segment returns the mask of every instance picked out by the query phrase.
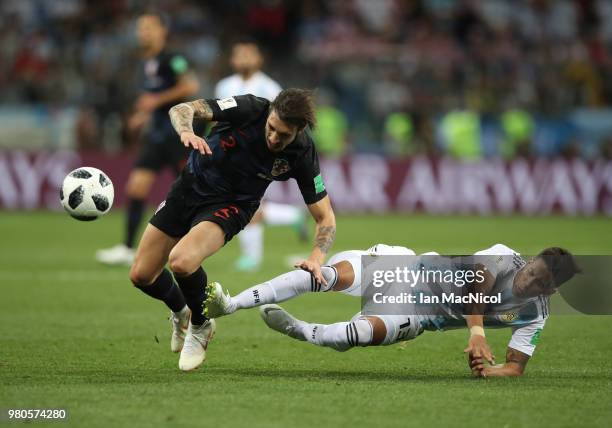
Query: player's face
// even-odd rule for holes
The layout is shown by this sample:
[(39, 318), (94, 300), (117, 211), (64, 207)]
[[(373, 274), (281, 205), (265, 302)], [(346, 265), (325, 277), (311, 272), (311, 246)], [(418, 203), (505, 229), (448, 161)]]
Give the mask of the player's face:
[(513, 294), (518, 297), (526, 298), (541, 295), (547, 296), (555, 293), (556, 289), (553, 276), (544, 260), (540, 258), (533, 258), (515, 275), (513, 286)]
[(231, 64), (236, 73), (243, 75), (249, 75), (257, 71), (261, 68), (263, 61), (259, 48), (255, 44), (249, 43), (241, 43), (235, 45), (232, 50)]
[(272, 110), (269, 115), (266, 124), (266, 130), (265, 128), (267, 148), (274, 153), (280, 152), (288, 146), (296, 137), (298, 131), (297, 126), (291, 125), (286, 123), (281, 120), (275, 110)]
[(142, 49), (147, 49), (163, 44), (166, 36), (166, 29), (160, 21), (158, 17), (151, 15), (144, 15), (139, 18), (137, 24), (137, 34), (139, 43)]

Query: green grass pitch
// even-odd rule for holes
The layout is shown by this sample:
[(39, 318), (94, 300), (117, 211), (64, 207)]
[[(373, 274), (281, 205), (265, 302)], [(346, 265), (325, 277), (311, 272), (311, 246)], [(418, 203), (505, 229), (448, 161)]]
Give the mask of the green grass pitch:
[[(123, 218), (118, 212), (93, 223), (79, 223), (62, 214), (0, 212), (0, 408), (68, 408), (70, 426), (103, 427), (205, 426), (209, 427), (424, 426), (548, 426), (552, 427), (609, 426), (612, 419), (612, 317), (552, 316), (543, 332), (541, 343), (522, 379), (471, 379), (463, 353), (467, 332), (427, 333), (404, 346), (352, 350), (343, 354), (293, 341), (267, 329), (254, 309), (221, 319), (204, 367), (192, 374), (181, 373), (177, 367), (178, 356), (169, 352), (169, 324), (164, 306), (130, 287), (126, 268), (106, 268), (93, 262), (93, 251), (118, 241)], [(452, 253), (469, 253), (500, 241), (528, 255), (550, 245), (564, 245), (578, 254), (612, 254), (612, 221), (608, 218), (435, 217), (402, 215), (382, 216), (339, 216), (337, 239), (332, 251), (368, 247), (379, 242), (409, 246), (419, 252), (430, 250)], [(231, 269), (239, 249), (234, 241), (204, 264), (210, 280), (218, 280), (233, 293), (286, 271), (285, 258), (290, 254), (308, 252), (309, 244), (300, 244), (289, 227), (266, 230), (266, 260), (261, 272), (240, 275)], [(284, 305), (303, 319), (327, 322), (346, 320), (359, 309), (359, 300), (328, 293), (304, 296)], [(510, 331), (500, 329), (487, 334), (499, 361), (503, 359)]]

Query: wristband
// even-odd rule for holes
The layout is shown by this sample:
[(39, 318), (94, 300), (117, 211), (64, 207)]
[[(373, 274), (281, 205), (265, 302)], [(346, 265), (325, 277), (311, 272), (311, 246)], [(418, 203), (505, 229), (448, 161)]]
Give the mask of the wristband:
[(476, 335), (480, 336), (485, 337), (485, 333), (483, 327), (479, 326), (472, 326), (470, 329), (470, 335), (471, 337)]

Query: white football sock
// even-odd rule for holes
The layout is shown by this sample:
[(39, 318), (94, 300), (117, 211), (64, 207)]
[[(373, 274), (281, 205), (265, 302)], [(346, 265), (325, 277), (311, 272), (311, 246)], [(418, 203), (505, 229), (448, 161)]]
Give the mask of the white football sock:
[(304, 339), (315, 345), (329, 347), (339, 351), (345, 351), (356, 346), (367, 346), (371, 344), (373, 334), (373, 330), (369, 321), (363, 318), (350, 322), (342, 322), (331, 324), (315, 324), (303, 323), (297, 328), (301, 328)]
[(302, 215), (302, 210), (292, 205), (275, 203), (265, 202), (262, 209), (263, 213), (264, 222), (269, 225), (274, 226), (291, 225), (299, 221)]
[(281, 275), (271, 280), (247, 289), (235, 296), (231, 298), (231, 307), (236, 309), (245, 309), (266, 304), (282, 302), (307, 292), (327, 291), (333, 287), (337, 279), (337, 272), (335, 268), (330, 266), (321, 266), (322, 273), (327, 282), (326, 286), (322, 284), (317, 284), (310, 273), (303, 270), (295, 270)]
[(238, 235), (242, 255), (250, 257), (257, 263), (261, 262), (263, 255), (263, 225), (259, 223), (247, 225)]

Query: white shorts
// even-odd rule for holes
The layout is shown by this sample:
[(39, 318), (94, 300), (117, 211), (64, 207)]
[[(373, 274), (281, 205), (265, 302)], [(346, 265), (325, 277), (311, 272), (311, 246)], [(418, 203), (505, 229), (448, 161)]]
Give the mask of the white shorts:
[(374, 256), (379, 255), (416, 255), (414, 251), (405, 247), (397, 246), (391, 246), (384, 244), (378, 244), (366, 250), (354, 250), (344, 251), (333, 255), (329, 260), (327, 265), (333, 265), (342, 261), (346, 261), (350, 263), (353, 269), (354, 275), (354, 282), (347, 288), (339, 292), (351, 295), (357, 297), (361, 297), (361, 277), (362, 271), (361, 256), (364, 255)]
[[(361, 297), (361, 277), (362, 269), (361, 255), (417, 255), (414, 251), (405, 247), (378, 244), (366, 250), (354, 250), (341, 252), (334, 255), (330, 258), (327, 264), (332, 265), (342, 261), (346, 261), (350, 263), (353, 269), (354, 275), (354, 281), (349, 287), (339, 292), (357, 297)], [(399, 342), (413, 339), (422, 333), (424, 329), (421, 325), (420, 317), (416, 315), (373, 315), (380, 319), (384, 322), (386, 329), (386, 335), (384, 340), (380, 345), (390, 345)], [(359, 312), (350, 320), (353, 321), (363, 317)]]
[[(420, 335), (424, 330), (421, 324), (419, 315), (369, 315), (380, 319), (384, 322), (386, 329), (386, 334), (385, 338), (381, 344), (382, 346), (391, 345), (396, 343), (413, 339)], [(367, 318), (358, 313), (350, 320), (353, 322), (361, 318)]]

